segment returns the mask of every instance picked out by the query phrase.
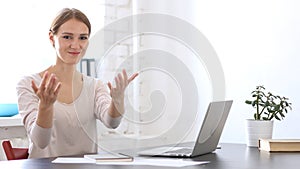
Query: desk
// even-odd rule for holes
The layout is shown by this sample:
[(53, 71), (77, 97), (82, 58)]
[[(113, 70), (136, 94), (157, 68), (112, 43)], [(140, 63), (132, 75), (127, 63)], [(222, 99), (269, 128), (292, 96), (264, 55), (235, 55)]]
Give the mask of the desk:
[[(209, 164), (186, 167), (184, 168), (197, 169), (195, 168), (216, 169), (285, 169), (298, 168), (300, 165), (300, 153), (273, 153), (261, 152), (256, 148), (249, 148), (245, 145), (241, 144), (221, 144), (222, 148), (215, 151), (217, 152), (193, 158), (193, 160), (204, 161), (210, 161)], [(43, 159), (30, 159), (26, 160), (6, 161), (1, 161), (0, 164), (1, 169), (54, 169), (97, 169), (102, 168), (106, 169), (121, 168), (141, 168), (145, 169), (156, 168), (160, 168), (153, 166), (107, 166), (92, 164), (52, 164), (51, 161), (55, 158), (47, 158)]]
[(19, 114), (11, 117), (0, 117), (0, 140), (6, 139), (17, 138), (22, 138), (26, 137), (26, 131), (22, 122), (22, 119), (20, 115)]

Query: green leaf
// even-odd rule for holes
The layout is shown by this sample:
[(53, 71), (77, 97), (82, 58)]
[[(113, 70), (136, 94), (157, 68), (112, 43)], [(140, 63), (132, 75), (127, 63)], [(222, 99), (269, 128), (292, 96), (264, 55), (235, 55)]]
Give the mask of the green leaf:
[(281, 117), (285, 117), (285, 115), (281, 112), (283, 111), (279, 112), (279, 113)]
[(252, 101), (246, 100), (245, 103), (248, 104), (252, 104)]
[(275, 105), (274, 107), (274, 111), (278, 111), (279, 110), (281, 106), (279, 105)]
[(273, 116), (278, 120), (280, 121), (281, 120), (277, 115)]

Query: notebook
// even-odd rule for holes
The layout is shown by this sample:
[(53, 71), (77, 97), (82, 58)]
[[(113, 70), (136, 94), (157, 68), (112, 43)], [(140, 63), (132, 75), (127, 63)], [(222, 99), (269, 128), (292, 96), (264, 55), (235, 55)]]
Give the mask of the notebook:
[(148, 149), (138, 152), (138, 155), (143, 156), (153, 156), (176, 157), (193, 157), (213, 152), (217, 149), (220, 138), (226, 121), (233, 102), (232, 100), (228, 100), (224, 101), (218, 101), (210, 102), (207, 109), (205, 116), (197, 137), (195, 141), (194, 146), (190, 147), (186, 146), (165, 146)]
[(102, 153), (100, 154), (86, 154), (85, 153), (84, 158), (94, 161), (93, 162), (99, 163), (97, 162), (129, 162), (133, 161), (133, 157), (123, 154), (119, 153)]

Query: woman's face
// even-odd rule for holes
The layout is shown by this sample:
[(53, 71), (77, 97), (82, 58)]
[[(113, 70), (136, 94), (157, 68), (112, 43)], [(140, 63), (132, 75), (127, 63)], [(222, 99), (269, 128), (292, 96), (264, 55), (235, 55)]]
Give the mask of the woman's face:
[(89, 31), (87, 26), (82, 22), (75, 19), (70, 19), (59, 27), (59, 28), (56, 35), (54, 35), (50, 32), (49, 36), (52, 43), (56, 51), (58, 59), (60, 59), (63, 63), (72, 65), (77, 64), (84, 55), (88, 46)]

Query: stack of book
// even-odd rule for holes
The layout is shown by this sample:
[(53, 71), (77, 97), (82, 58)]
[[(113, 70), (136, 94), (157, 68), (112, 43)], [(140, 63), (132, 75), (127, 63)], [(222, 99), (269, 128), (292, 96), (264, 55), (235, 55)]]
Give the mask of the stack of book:
[(271, 152), (300, 152), (300, 139), (261, 139), (259, 140), (259, 144), (258, 146), (259, 150)]

